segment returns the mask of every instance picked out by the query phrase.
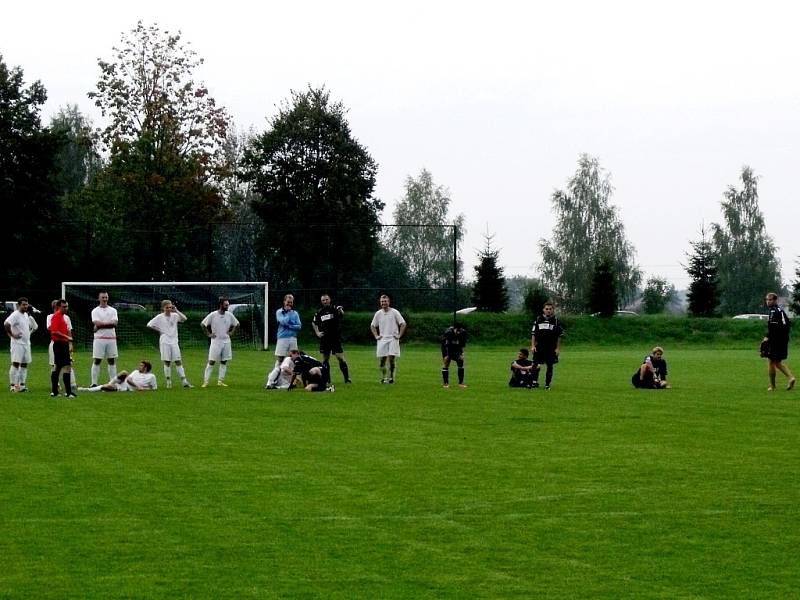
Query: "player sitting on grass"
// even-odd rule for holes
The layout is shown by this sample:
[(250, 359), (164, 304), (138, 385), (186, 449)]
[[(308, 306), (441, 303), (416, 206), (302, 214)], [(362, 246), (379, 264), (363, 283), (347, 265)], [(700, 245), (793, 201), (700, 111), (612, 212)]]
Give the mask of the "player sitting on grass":
[(84, 388), (79, 388), (79, 391), (88, 392), (99, 392), (150, 391), (157, 391), (157, 381), (155, 376), (152, 372), (152, 366), (150, 362), (146, 361), (141, 361), (137, 370), (129, 374), (128, 372), (123, 370), (114, 377), (107, 384), (93, 386)]
[(644, 389), (665, 389), (670, 387), (667, 381), (667, 364), (663, 357), (663, 348), (656, 346), (644, 360), (641, 366), (632, 376), (631, 381), (635, 388)]
[(511, 373), (511, 378), (508, 385), (511, 387), (522, 388), (532, 388), (533, 386), (535, 369), (533, 363), (529, 358), (529, 352), (527, 348), (520, 348), (517, 358), (512, 362), (510, 367)]

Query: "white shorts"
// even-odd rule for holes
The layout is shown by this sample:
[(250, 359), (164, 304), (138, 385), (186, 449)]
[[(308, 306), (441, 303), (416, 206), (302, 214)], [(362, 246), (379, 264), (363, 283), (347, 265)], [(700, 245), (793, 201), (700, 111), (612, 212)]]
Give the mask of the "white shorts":
[(227, 361), (232, 359), (232, 348), (231, 339), (223, 340), (212, 339), (210, 344), (208, 356), (208, 361)]
[(31, 348), (29, 344), (24, 344), (11, 342), (10, 348), (11, 360), (12, 363), (19, 363), (30, 364), (32, 359)]
[(178, 361), (182, 360), (181, 356), (181, 352), (178, 343), (160, 343), (160, 352), (161, 360), (166, 362), (167, 361), (171, 362)]
[(118, 356), (117, 344), (116, 339), (95, 338), (93, 342), (93, 359), (102, 359), (117, 358)]
[(52, 367), (56, 366), (55, 365), (55, 361), (53, 348), (53, 344), (52, 340), (49, 344), (48, 353), (49, 361), (49, 365)]
[(290, 351), (298, 349), (297, 338), (292, 336), (291, 338), (281, 338), (277, 339), (274, 355), (284, 357), (288, 356)]
[(396, 356), (400, 356), (400, 348), (399, 339), (393, 338), (380, 338), (377, 342), (376, 357)]

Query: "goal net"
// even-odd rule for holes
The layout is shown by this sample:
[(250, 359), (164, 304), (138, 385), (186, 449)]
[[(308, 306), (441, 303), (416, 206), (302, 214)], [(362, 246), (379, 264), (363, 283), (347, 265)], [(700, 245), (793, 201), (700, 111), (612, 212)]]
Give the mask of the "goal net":
[(145, 326), (161, 309), (161, 301), (169, 298), (188, 320), (179, 326), (179, 340), (182, 348), (208, 347), (208, 339), (200, 325), (203, 318), (210, 312), (217, 309), (219, 298), (224, 297), (230, 301), (230, 310), (241, 323), (233, 338), (234, 346), (267, 349), (268, 339), (268, 282), (63, 282), (62, 297), (68, 301), (75, 347), (91, 348), (93, 336), (91, 312), (98, 304), (98, 293), (105, 290), (109, 295), (109, 302), (118, 312), (117, 338), (120, 345), (158, 348), (159, 334)]

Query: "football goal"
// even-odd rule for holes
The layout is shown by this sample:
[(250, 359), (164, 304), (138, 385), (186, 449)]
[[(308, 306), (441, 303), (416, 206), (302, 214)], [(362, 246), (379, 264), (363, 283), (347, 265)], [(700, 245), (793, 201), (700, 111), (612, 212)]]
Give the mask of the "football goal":
[(93, 336), (91, 312), (98, 304), (98, 293), (105, 290), (109, 295), (109, 302), (118, 312), (117, 336), (120, 344), (158, 348), (159, 334), (146, 327), (147, 322), (161, 311), (161, 301), (169, 298), (188, 320), (178, 328), (181, 348), (206, 347), (209, 341), (199, 323), (210, 312), (217, 309), (219, 298), (224, 297), (230, 301), (230, 310), (241, 323), (233, 338), (234, 345), (266, 350), (268, 342), (268, 282), (62, 282), (62, 297), (69, 302), (74, 342), (77, 347), (90, 348)]

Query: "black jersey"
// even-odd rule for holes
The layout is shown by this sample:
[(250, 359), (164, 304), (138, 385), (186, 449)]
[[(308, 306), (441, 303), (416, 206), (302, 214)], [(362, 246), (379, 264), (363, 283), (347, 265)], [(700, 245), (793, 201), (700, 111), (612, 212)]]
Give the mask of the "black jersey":
[(667, 369), (667, 362), (663, 358), (657, 359), (649, 355), (644, 359), (643, 364), (647, 363), (649, 361), (654, 371), (656, 380), (666, 380), (668, 372)]
[(330, 306), (322, 306), (316, 313), (313, 318), (313, 322), (316, 326), (324, 335), (323, 337), (334, 339), (339, 339), (341, 334), (341, 322), (343, 314), (343, 310), (341, 306)]
[(294, 368), (294, 372), (299, 375), (304, 376), (308, 373), (309, 370), (315, 367), (322, 367), (323, 363), (320, 361), (306, 354), (300, 354), (293, 358)]
[(769, 309), (768, 328), (767, 336), (771, 343), (783, 343), (788, 341), (791, 325), (791, 321), (783, 309), (780, 305), (774, 305)]
[(537, 351), (547, 352), (548, 351), (554, 351), (557, 345), (558, 339), (564, 335), (564, 329), (557, 317), (553, 316), (547, 317), (540, 315), (536, 320), (532, 328), (532, 336), (535, 338)]
[(462, 355), (467, 342), (467, 334), (465, 329), (449, 326), (442, 335), (441, 346), (442, 355), (456, 358)]

